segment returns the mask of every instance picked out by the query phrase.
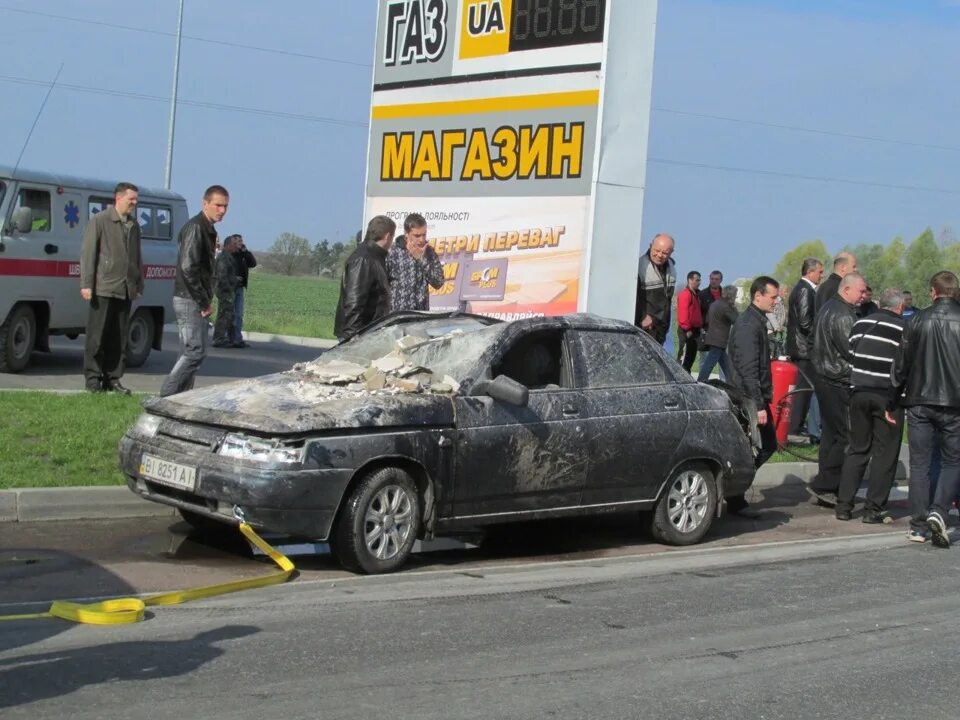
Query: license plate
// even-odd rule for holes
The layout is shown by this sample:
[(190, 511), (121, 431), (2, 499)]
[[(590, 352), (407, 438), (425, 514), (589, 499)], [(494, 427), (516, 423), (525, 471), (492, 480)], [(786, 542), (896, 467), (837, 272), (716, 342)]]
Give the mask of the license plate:
[(169, 486), (184, 490), (193, 491), (196, 483), (196, 468), (164, 460), (144, 453), (141, 460), (140, 473), (144, 477)]

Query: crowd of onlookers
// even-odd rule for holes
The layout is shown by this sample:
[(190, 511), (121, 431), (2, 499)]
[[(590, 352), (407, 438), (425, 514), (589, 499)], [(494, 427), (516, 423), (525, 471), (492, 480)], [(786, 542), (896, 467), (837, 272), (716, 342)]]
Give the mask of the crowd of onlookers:
[[(908, 429), (909, 465), (910, 541), (946, 547), (951, 543), (946, 519), (960, 488), (960, 290), (956, 274), (941, 270), (929, 280), (930, 307), (915, 310), (911, 292), (901, 288), (883, 288), (876, 301), (851, 252), (841, 252), (833, 259), (828, 277), (822, 259), (805, 258), (793, 288), (761, 275), (750, 285), (746, 309), (737, 312), (737, 287), (724, 285), (721, 271), (710, 271), (708, 287), (701, 289), (701, 272), (688, 272), (685, 286), (676, 294), (677, 360), (690, 373), (698, 353), (702, 357), (697, 379), (704, 382), (718, 366), (722, 378), (754, 405), (760, 440), (755, 462), (759, 468), (777, 449), (772, 398), (771, 357), (795, 363), (800, 381), (790, 396), (790, 410), (775, 415), (790, 424), (789, 434), (806, 436), (807, 441), (818, 445), (818, 470), (807, 489), (819, 505), (833, 508), (838, 521), (852, 520), (857, 493), (868, 471), (868, 488), (861, 518), (864, 523), (893, 523), (886, 507), (895, 476), (905, 424)], [(677, 280), (673, 252), (675, 244), (671, 236), (659, 233), (639, 261), (635, 323), (662, 344), (666, 341)], [(729, 511), (750, 517), (758, 515), (743, 496), (726, 498)]]

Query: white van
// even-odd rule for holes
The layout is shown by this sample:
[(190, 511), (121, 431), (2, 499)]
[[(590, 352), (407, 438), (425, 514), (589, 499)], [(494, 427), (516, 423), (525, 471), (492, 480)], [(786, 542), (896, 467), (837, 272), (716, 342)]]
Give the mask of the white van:
[[(73, 339), (85, 331), (89, 304), (81, 299), (79, 285), (81, 242), (87, 220), (113, 203), (114, 182), (58, 175), (0, 166), (0, 355), (0, 372), (19, 372), (28, 366), (32, 351), (49, 352), (48, 336), (62, 334)], [(176, 233), (188, 218), (185, 198), (173, 192), (140, 187), (137, 215), (141, 229), (145, 287), (143, 297), (133, 303), (129, 332), (127, 366), (136, 367), (144, 364), (152, 348), (161, 349), (163, 323), (175, 321), (172, 299), (177, 254)]]

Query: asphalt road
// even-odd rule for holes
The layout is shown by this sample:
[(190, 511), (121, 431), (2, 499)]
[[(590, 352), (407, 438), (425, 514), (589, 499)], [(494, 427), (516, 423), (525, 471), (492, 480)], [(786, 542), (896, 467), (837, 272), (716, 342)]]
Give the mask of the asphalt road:
[[(321, 348), (277, 342), (251, 342), (249, 347), (241, 349), (223, 348), (211, 348), (196, 378), (196, 387), (202, 387), (244, 377), (253, 377), (288, 369), (295, 363), (314, 359), (322, 352)], [(59, 336), (51, 338), (51, 353), (33, 353), (30, 366), (21, 374), (0, 374), (0, 389), (82, 390), (84, 386), (82, 371), (84, 340), (83, 336), (73, 340)], [(152, 350), (146, 363), (140, 368), (128, 370), (123, 379), (125, 385), (134, 391), (156, 394), (178, 355), (178, 342), (176, 333), (166, 332), (162, 351)]]
[(698, 549), (683, 552), (512, 564), (498, 563), (467, 571), (459, 565), (382, 577), (303, 580), (272, 588), (159, 610), (143, 624), (113, 627), (69, 626), (58, 621), (0, 623), (0, 713), (5, 718), (373, 718), (675, 718), (748, 719), (956, 717), (958, 552), (913, 545), (890, 533), (827, 540)]

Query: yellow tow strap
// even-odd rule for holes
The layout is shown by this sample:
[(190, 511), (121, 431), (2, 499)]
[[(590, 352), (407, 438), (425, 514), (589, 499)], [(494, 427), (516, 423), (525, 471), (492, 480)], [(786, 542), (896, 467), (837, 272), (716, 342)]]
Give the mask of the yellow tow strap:
[(246, 523), (241, 522), (239, 528), (246, 538), (273, 560), (281, 571), (252, 579), (241, 580), (140, 598), (119, 598), (86, 604), (56, 600), (46, 612), (0, 616), (0, 621), (23, 620), (55, 617), (78, 623), (104, 625), (135, 623), (143, 620), (146, 607), (172, 605), (244, 590), (264, 587), (285, 582), (295, 572), (295, 566), (287, 557), (273, 548), (265, 541)]

